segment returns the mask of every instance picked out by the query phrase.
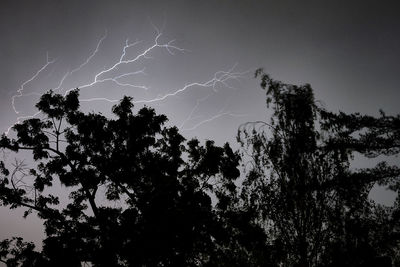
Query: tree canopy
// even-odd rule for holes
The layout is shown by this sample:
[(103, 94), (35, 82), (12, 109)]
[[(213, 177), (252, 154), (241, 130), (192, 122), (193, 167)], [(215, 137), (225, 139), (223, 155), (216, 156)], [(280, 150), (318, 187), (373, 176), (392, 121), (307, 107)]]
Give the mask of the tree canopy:
[[(400, 149), (400, 116), (388, 116), (382, 112), (380, 117), (330, 112), (316, 103), (311, 85), (292, 85), (274, 80), (260, 68), (255, 75), (261, 78), (261, 87), (266, 90), (266, 105), (272, 112), (270, 120), (245, 123), (239, 127), (238, 140), (242, 147), (241, 153), (232, 150), (229, 144), (218, 146), (212, 141), (185, 140), (176, 127), (166, 127), (167, 118), (146, 106), (135, 113), (131, 97), (125, 97), (112, 108), (113, 118), (106, 117), (99, 113), (83, 113), (79, 108), (79, 90), (74, 90), (63, 96), (50, 91), (42, 96), (36, 106), (42, 117), (29, 119), (13, 127), (15, 138), (1, 136), (0, 148), (16, 153), (30, 151), (34, 161), (28, 166), (18, 161), (11, 165), (7, 162), (0, 162), (0, 204), (12, 208), (25, 208), (25, 216), (34, 213), (43, 220), (45, 229), (42, 252), (35, 250), (34, 244), (17, 237), (0, 241), (0, 260), (10, 266), (80, 266), (82, 262), (89, 262), (95, 266), (388, 266), (400, 264), (399, 228), (400, 210), (400, 169), (384, 160), (375, 166), (359, 169), (352, 168), (352, 159), (357, 154), (377, 158), (398, 156)], [(398, 196), (393, 206), (388, 207), (375, 202), (369, 198), (370, 190), (377, 184), (396, 192)], [(55, 187), (68, 192), (68, 199), (61, 199)], [(241, 174), (239, 168), (241, 163), (244, 167)]]
[[(21, 239), (7, 240), (2, 243), (2, 259), (10, 265), (14, 262), (21, 262), (28, 266), (80, 266), (81, 262), (87, 261), (97, 266), (181, 266), (214, 265), (224, 257), (222, 252), (232, 246), (230, 258), (240, 257), (239, 253), (234, 251), (235, 242), (231, 241), (234, 228), (228, 227), (226, 214), (231, 201), (236, 195), (235, 181), (239, 176), (239, 155), (227, 144), (221, 147), (208, 140), (203, 146), (195, 139), (186, 142), (175, 127), (165, 127), (167, 119), (164, 115), (157, 115), (153, 109), (144, 107), (134, 115), (132, 101), (127, 96), (111, 109), (116, 118), (110, 119), (98, 113), (85, 114), (79, 111), (78, 89), (63, 97), (50, 91), (42, 96), (36, 107), (42, 112), (42, 118), (30, 119), (14, 126), (17, 138), (11, 139), (3, 135), (0, 142), (1, 147), (15, 152), (30, 150), (36, 163), (36, 167), (27, 169), (18, 163), (10, 173), (1, 163), (3, 176), (0, 181), (0, 200), (2, 205), (8, 205), (12, 208), (25, 207), (28, 213), (34, 211), (44, 221), (46, 237), (43, 241), (42, 253), (33, 253), (33, 243), (23, 243)], [(56, 179), (69, 191), (68, 203), (59, 203), (59, 197), (47, 189), (57, 184)], [(18, 247), (18, 254), (12, 247)], [(212, 195), (216, 203), (212, 204)]]
[(400, 116), (387, 116), (382, 112), (379, 118), (357, 114), (333, 113), (316, 104), (311, 86), (307, 84), (299, 86), (287, 84), (274, 80), (260, 68), (256, 73), (256, 77), (261, 77), (261, 87), (266, 90), (266, 104), (273, 110), (270, 122), (250, 122), (240, 126), (238, 138), (250, 158), (242, 193), (246, 208), (254, 211), (254, 221), (267, 232), (268, 242), (275, 252), (273, 262), (289, 266), (385, 266), (373, 263), (377, 261), (389, 262), (393, 259), (399, 264), (399, 223), (398, 216), (400, 200), (398, 196), (394, 207), (387, 207), (374, 202), (369, 198), (369, 194), (374, 185), (379, 184), (399, 193), (399, 181), (400, 169), (396, 166), (390, 166), (384, 161), (371, 168), (355, 169), (351, 167), (351, 162), (356, 152), (368, 157), (377, 157), (381, 155), (397, 155), (399, 151)]

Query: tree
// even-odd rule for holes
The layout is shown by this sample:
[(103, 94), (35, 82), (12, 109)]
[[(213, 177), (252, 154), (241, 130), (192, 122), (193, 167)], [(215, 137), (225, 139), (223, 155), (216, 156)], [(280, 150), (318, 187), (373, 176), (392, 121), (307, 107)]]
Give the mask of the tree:
[[(25, 217), (34, 212), (43, 220), (46, 234), (41, 252), (36, 251), (33, 244), (17, 238), (0, 242), (0, 260), (10, 266), (80, 266), (82, 262), (90, 262), (95, 266), (386, 266), (400, 265), (400, 168), (384, 161), (371, 168), (353, 169), (351, 163), (356, 152), (366, 157), (397, 156), (400, 151), (400, 116), (388, 116), (382, 112), (379, 118), (358, 114), (332, 113), (317, 104), (310, 85), (289, 85), (272, 79), (260, 69), (255, 74), (261, 77), (261, 87), (266, 90), (267, 107), (272, 107), (271, 121), (248, 122), (239, 128), (238, 139), (243, 148), (242, 159), (227, 143), (222, 148), (207, 140), (203, 146), (197, 139), (186, 141), (176, 128), (164, 126), (168, 118), (145, 106), (134, 115), (131, 98), (125, 97), (112, 110), (114, 118), (108, 118), (98, 113), (84, 113), (79, 110), (78, 89), (64, 96), (49, 92), (43, 95), (37, 105), (43, 117), (27, 120), (13, 127), (17, 135), (14, 139), (3, 135), (0, 140), (0, 148), (17, 153), (30, 151), (35, 162), (29, 167), (21, 161), (16, 161), (10, 170), (10, 162), (0, 162), (0, 204), (15, 208), (26, 208)], [(399, 194), (393, 207), (385, 207), (368, 198), (374, 184), (388, 187)], [(70, 195), (66, 200), (60, 200), (52, 189), (59, 182)], [(243, 184), (238, 189), (239, 165), (240, 160), (246, 166)]]
[[(145, 107), (133, 115), (131, 98), (125, 97), (112, 110), (115, 118), (111, 119), (97, 113), (85, 114), (79, 110), (78, 90), (74, 90), (64, 97), (51, 91), (43, 95), (36, 106), (42, 113), (42, 118), (33, 118), (13, 126), (17, 138), (11, 139), (3, 135), (0, 142), (0, 147), (17, 153), (24, 150), (31, 151), (36, 165), (28, 169), (21, 164), (14, 165), (13, 171), (9, 171), (4, 162), (0, 164), (2, 175), (0, 182), (0, 204), (13, 208), (22, 207), (27, 209), (26, 215), (33, 211), (44, 221), (46, 237), (43, 241), (43, 249), (41, 253), (34, 251), (33, 243), (23, 243), (21, 239), (2, 241), (0, 259), (12, 267), (16, 263), (29, 266), (80, 266), (81, 262), (90, 262), (96, 266), (222, 266), (230, 260), (250, 265), (252, 258), (252, 248), (257, 241), (245, 243), (235, 237), (244, 232), (237, 230), (238, 225), (247, 226), (246, 222), (234, 223), (227, 214), (235, 212), (232, 206), (237, 197), (235, 181), (239, 176), (239, 155), (226, 144), (222, 147), (217, 146), (211, 141), (207, 141), (203, 147), (196, 139), (186, 142), (175, 127), (165, 127), (167, 119), (164, 115), (157, 115), (153, 109)], [(58, 181), (70, 192), (66, 204), (49, 190)], [(248, 226), (249, 232), (255, 227)]]
[(270, 122), (250, 122), (242, 125), (239, 130), (238, 138), (249, 160), (242, 193), (245, 205), (254, 215), (252, 220), (265, 230), (271, 249), (274, 263), (286, 266), (367, 266), (381, 258), (385, 261), (398, 257), (399, 245), (398, 235), (399, 231), (398, 217), (399, 197), (394, 208), (385, 207), (376, 203), (368, 198), (370, 191), (375, 183), (386, 186), (399, 193), (399, 168), (383, 162), (372, 168), (356, 170), (351, 168), (351, 160), (356, 152), (372, 157), (399, 154), (400, 117), (387, 116), (383, 114), (378, 118), (358, 114), (332, 113), (317, 105), (310, 84), (298, 86), (287, 84), (274, 80), (260, 69), (254, 75), (261, 78), (261, 87), (266, 90), (266, 106), (272, 108), (272, 117)]

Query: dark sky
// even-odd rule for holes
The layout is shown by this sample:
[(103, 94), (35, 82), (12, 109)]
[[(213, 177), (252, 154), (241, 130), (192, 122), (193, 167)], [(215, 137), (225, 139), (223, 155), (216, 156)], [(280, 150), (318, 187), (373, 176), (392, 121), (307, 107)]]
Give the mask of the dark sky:
[[(96, 54), (87, 64), (67, 77), (61, 87), (61, 92), (93, 82), (96, 74), (111, 67), (119, 60), (126, 38), (131, 42), (142, 40), (138, 45), (128, 50), (126, 58), (133, 58), (152, 45), (157, 34), (154, 27), (162, 28), (161, 44), (175, 39), (174, 45), (186, 51), (173, 50), (174, 56), (161, 48), (155, 49), (145, 58), (106, 73), (102, 78), (111, 78), (126, 73), (145, 69), (146, 74), (120, 77), (120, 82), (147, 86), (148, 90), (118, 85), (109, 81), (81, 89), (82, 99), (97, 97), (119, 100), (124, 94), (132, 95), (136, 101), (147, 101), (173, 93), (191, 83), (203, 83), (213, 78), (215, 73), (222, 70), (226, 71), (235, 66), (234, 72), (250, 71), (237, 79), (228, 79), (225, 84), (217, 83), (215, 88), (200, 86), (193, 86), (175, 96), (147, 104), (168, 115), (172, 124), (179, 125), (187, 137), (196, 136), (202, 139), (215, 139), (219, 145), (225, 141), (233, 141), (239, 124), (247, 121), (267, 119), (264, 93), (252, 77), (255, 68), (262, 67), (275, 78), (290, 83), (311, 83), (317, 97), (328, 109), (377, 114), (380, 107), (390, 114), (400, 113), (399, 97), (400, 67), (400, 19), (395, 1), (279, 1), (220, 0), (205, 1), (30, 1), (2, 0), (0, 4), (0, 129), (3, 133), (21, 115), (32, 115), (35, 111), (33, 107), (38, 96), (31, 93), (40, 93), (56, 88), (65, 74), (83, 64), (93, 52), (102, 36), (107, 33)], [(21, 233), (31, 239), (41, 235), (39, 224), (25, 223), (8, 216), (4, 209), (0, 212), (0, 237)], [(46, 64), (46, 53), (53, 62), (22, 88), (27, 95), (16, 99), (15, 106), (20, 113), (16, 115), (11, 104), (11, 97)], [(112, 104), (106, 101), (84, 102), (83, 109), (108, 112)], [(385, 198), (384, 192), (379, 196)]]

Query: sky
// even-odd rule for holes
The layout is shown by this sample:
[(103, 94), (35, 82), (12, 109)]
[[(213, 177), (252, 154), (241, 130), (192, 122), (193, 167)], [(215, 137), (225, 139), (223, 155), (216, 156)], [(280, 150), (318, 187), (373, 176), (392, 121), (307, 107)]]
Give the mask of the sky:
[[(234, 145), (238, 126), (247, 121), (268, 120), (268, 112), (265, 107), (265, 96), (254, 76), (255, 69), (261, 67), (274, 78), (292, 84), (310, 83), (315, 92), (315, 96), (326, 108), (335, 111), (356, 112), (377, 115), (380, 108), (390, 114), (400, 114), (399, 96), (400, 68), (400, 22), (395, 1), (294, 1), (229, 0), (143, 1), (36, 1), (2, 0), (0, 6), (0, 131), (5, 132), (22, 116), (30, 116), (36, 113), (34, 106), (40, 94), (52, 89), (62, 94), (76, 87), (80, 89), (83, 110), (101, 112), (108, 116), (112, 105), (124, 95), (133, 96), (137, 109), (145, 104), (168, 116), (171, 125), (177, 125), (186, 138), (213, 139), (218, 145), (228, 141)], [(41, 223), (33, 218), (19, 220), (22, 212), (18, 210), (11, 214), (6, 208), (0, 208), (0, 238), (23, 234), (28, 240), (37, 240), (42, 234)], [(375, 197), (387, 202), (392, 196), (381, 189)], [(129, 46), (122, 57), (125, 45)], [(117, 64), (122, 60), (130, 63)]]

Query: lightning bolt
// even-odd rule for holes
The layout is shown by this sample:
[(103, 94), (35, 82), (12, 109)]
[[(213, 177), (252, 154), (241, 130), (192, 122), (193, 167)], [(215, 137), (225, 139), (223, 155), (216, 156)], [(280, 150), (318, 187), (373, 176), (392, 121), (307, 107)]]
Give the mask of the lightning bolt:
[[(71, 71), (68, 75), (72, 75), (74, 73), (79, 71), (80, 70), (90, 62), (95, 56), (99, 51), (100, 46), (105, 39), (106, 39), (107, 35), (107, 30), (105, 30), (105, 32), (103, 36), (99, 40), (95, 49), (87, 59), (80, 65), (76, 68)], [(61, 83), (62, 84), (63, 80)]]
[(202, 98), (196, 100), (196, 104), (188, 115), (182, 122), (179, 127), (181, 130), (185, 124), (189, 121), (195, 119), (195, 117), (193, 117), (194, 112), (199, 108), (201, 102), (205, 101), (213, 95), (211, 94), (209, 94)]
[(244, 117), (249, 115), (243, 114), (234, 113), (226, 111), (226, 107), (227, 107), (230, 101), (230, 98), (228, 98), (225, 104), (220, 110), (218, 113), (193, 125), (192, 127), (184, 128), (185, 123), (191, 119), (195, 119), (192, 117), (195, 110), (199, 107), (200, 103), (208, 99), (211, 95), (209, 95), (204, 98), (200, 99), (198, 99), (196, 104), (189, 115), (182, 123), (180, 127), (181, 131), (190, 131), (194, 130), (200, 126), (204, 124), (208, 123), (217, 119), (224, 116), (237, 117)]
[[(209, 80), (202, 83), (198, 82), (195, 82), (184, 85), (182, 88), (177, 89), (174, 91), (155, 98), (152, 98), (147, 100), (143, 100), (133, 101), (134, 104), (148, 104), (156, 102), (164, 101), (168, 98), (175, 96), (188, 90), (192, 88), (200, 87), (207, 88), (212, 88), (213, 92), (217, 92), (216, 85), (220, 83), (221, 84), (227, 87), (232, 88), (226, 81), (233, 79), (237, 79), (247, 72), (232, 72), (232, 69), (228, 71), (219, 71), (215, 73), (213, 78)], [(106, 101), (112, 103), (117, 102), (121, 99), (113, 99), (97, 97), (86, 99), (81, 99), (82, 102), (101, 101)], [(93, 87), (93, 83), (89, 85)], [(100, 80), (96, 82), (101, 82)]]
[[(95, 48), (85, 60), (76, 67), (64, 74), (54, 91), (60, 92), (64, 92), (64, 96), (77, 87), (81, 90), (86, 90), (90, 88), (96, 89), (96, 86), (103, 83), (110, 82), (119, 87), (127, 87), (141, 89), (147, 91), (151, 88), (143, 84), (137, 84), (120, 81), (124, 78), (131, 76), (146, 75), (145, 68), (136, 68), (140, 62), (151, 58), (152, 52), (158, 49), (164, 50), (171, 55), (175, 55), (178, 52), (182, 53), (188, 51), (176, 45), (174, 40), (162, 41), (162, 32), (153, 26), (156, 32), (153, 42), (135, 55), (130, 57), (129, 52), (132, 48), (137, 47), (142, 41), (131, 42), (127, 38), (121, 50), (120, 56), (106, 68), (95, 73), (92, 80), (88, 83), (64, 90), (63, 86), (67, 79), (70, 79), (74, 74), (78, 73), (92, 61), (101, 50), (101, 46), (107, 37), (107, 30), (99, 40)], [(203, 117), (195, 115), (201, 105), (218, 92), (218, 86), (236, 90), (236, 88), (230, 85), (230, 81), (239, 80), (245, 76), (248, 72), (238, 72), (234, 71), (238, 64), (235, 64), (231, 69), (215, 72), (211, 78), (202, 82), (194, 82), (188, 83), (181, 87), (174, 89), (167, 93), (152, 98), (140, 99), (132, 102), (135, 104), (150, 104), (164, 101), (190, 90), (202, 90), (207, 89), (210, 91), (207, 95), (196, 100), (196, 103), (187, 116), (180, 124), (179, 128), (188, 131), (193, 130), (202, 125), (217, 119), (223, 116), (229, 116), (238, 117), (247, 115), (228, 112), (223, 108), (216, 114), (197, 123), (191, 127), (184, 127), (188, 122)], [(21, 112), (16, 108), (15, 103), (18, 98), (34, 95), (39, 96), (43, 94), (39, 92), (24, 93), (25, 87), (40, 76), (55, 60), (50, 60), (47, 53), (46, 63), (28, 80), (22, 83), (21, 87), (17, 90), (17, 94), (13, 96), (11, 103), (14, 111), (17, 115)], [(112, 99), (104, 97), (90, 97), (92, 98), (80, 99), (81, 102), (105, 101), (112, 103), (118, 102), (120, 99)], [(37, 112), (29, 115), (18, 116), (15, 123), (9, 127), (5, 133), (8, 134), (13, 125), (21, 122), (22, 120), (38, 116), (41, 112)], [(135, 67), (137, 70), (121, 73), (121, 66)]]
[(47, 52), (46, 57), (46, 64), (45, 64), (29, 79), (22, 83), (22, 84), (18, 90), (17, 88), (17, 94), (12, 96), (11, 101), (12, 107), (15, 113), (18, 114), (21, 112), (17, 110), (15, 105), (15, 101), (16, 99), (24, 96), (28, 96), (36, 93), (26, 94), (24, 94), (25, 86), (34, 80), (51, 64), (55, 62), (55, 60), (49, 60), (49, 56)]
[(208, 123), (217, 119), (224, 116), (239, 117), (245, 117), (249, 115), (247, 114), (241, 114), (229, 112), (222, 112), (224, 113), (219, 113), (207, 119), (203, 120), (191, 127), (187, 128), (182, 128), (183, 131), (190, 131), (194, 130), (200, 126), (206, 123)]

